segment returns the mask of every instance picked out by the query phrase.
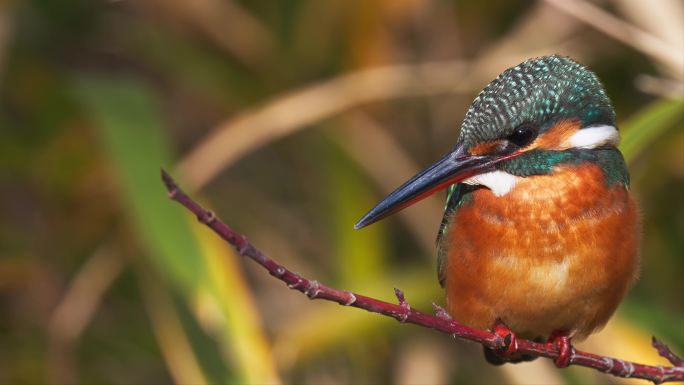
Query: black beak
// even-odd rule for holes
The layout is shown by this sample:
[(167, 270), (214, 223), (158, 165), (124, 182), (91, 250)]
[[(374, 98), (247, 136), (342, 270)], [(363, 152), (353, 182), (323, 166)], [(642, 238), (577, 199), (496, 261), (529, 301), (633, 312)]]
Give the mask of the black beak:
[(494, 170), (493, 166), (499, 161), (509, 157), (483, 156), (472, 156), (467, 153), (462, 142), (459, 142), (448, 154), (416, 175), (393, 192), (361, 218), (355, 225), (355, 229), (360, 229), (384, 218), (450, 185), (461, 181), (475, 175)]

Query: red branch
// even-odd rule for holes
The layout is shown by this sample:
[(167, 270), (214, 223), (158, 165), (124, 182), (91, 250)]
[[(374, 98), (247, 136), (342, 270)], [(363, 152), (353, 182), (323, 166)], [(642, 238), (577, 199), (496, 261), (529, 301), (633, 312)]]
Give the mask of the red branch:
[[(236, 232), (216, 217), (214, 213), (206, 210), (183, 192), (166, 172), (162, 170), (162, 177), (171, 199), (175, 200), (196, 215), (199, 221), (209, 227), (222, 238), (235, 247), (239, 255), (250, 258), (263, 267), (273, 276), (287, 284), (290, 289), (298, 290), (312, 299), (323, 299), (335, 302), (341, 305), (355, 307), (394, 318), (403, 323), (410, 323), (429, 328), (457, 337), (479, 343), (489, 348), (498, 349), (505, 347), (504, 338), (487, 330), (476, 329), (464, 325), (450, 318), (443, 309), (434, 304), (436, 315), (427, 314), (411, 308), (399, 289), (394, 290), (400, 304), (390, 303), (358, 294), (329, 287), (314, 280), (307, 279), (289, 270), (264, 254), (253, 246), (244, 236)], [(653, 345), (660, 355), (668, 359), (674, 366), (651, 366), (575, 350), (570, 359), (570, 364), (588, 367), (620, 377), (646, 379), (658, 384), (671, 381), (684, 381), (684, 362), (661, 342), (654, 338)], [(528, 355), (555, 359), (560, 355), (556, 346), (522, 339), (517, 339), (517, 352)]]

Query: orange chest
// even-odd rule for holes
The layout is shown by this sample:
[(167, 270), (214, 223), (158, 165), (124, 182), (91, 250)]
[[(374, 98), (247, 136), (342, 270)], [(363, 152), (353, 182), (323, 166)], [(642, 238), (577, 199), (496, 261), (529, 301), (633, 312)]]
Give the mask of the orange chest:
[[(601, 249), (619, 249), (620, 245), (636, 239), (636, 234), (621, 229), (632, 231), (637, 227), (637, 214), (635, 205), (626, 187), (619, 184), (612, 186), (606, 185), (601, 171), (597, 166), (589, 164), (581, 166), (561, 168), (551, 175), (520, 178), (513, 189), (501, 198), (496, 196), (484, 187), (471, 193), (470, 200), (458, 209), (451, 221), (446, 242), (449, 255), (453, 254), (461, 258), (466, 258), (471, 254), (460, 251), (466, 249), (476, 253), (478, 261), (499, 257), (531, 260), (540, 263), (551, 260), (563, 260), (572, 255), (592, 255), (594, 260), (601, 258)], [(584, 261), (578, 257), (577, 262)]]
[[(508, 325), (522, 333), (544, 335), (556, 329), (576, 330), (580, 334), (586, 334), (607, 320), (636, 274), (639, 227), (636, 207), (625, 186), (606, 186), (601, 169), (593, 165), (560, 168), (551, 175), (522, 178), (508, 194), (498, 198), (483, 188), (471, 193), (470, 200), (461, 206), (451, 220), (448, 231), (441, 246), (446, 250), (445, 282), (448, 309), (459, 319), (474, 326), (487, 327), (498, 317), (508, 321)], [(548, 319), (551, 308), (565, 314), (552, 321)], [(543, 324), (533, 326), (535, 318), (546, 320)]]

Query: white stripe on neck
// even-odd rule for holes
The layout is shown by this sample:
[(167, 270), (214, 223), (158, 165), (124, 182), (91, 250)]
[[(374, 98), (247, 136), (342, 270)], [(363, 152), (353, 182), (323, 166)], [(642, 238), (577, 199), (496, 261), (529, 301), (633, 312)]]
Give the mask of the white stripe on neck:
[[(603, 125), (581, 128), (564, 142), (567, 148), (578, 148), (591, 149), (605, 145), (618, 145), (620, 140), (619, 134), (615, 126)], [(495, 196), (500, 197), (509, 193), (515, 186), (519, 177), (503, 171), (495, 171), (473, 176), (463, 181), (462, 183), (473, 185), (481, 185), (490, 189)]]
[(605, 145), (612, 145), (617, 146), (621, 140), (618, 131), (614, 126), (606, 125), (600, 125), (598, 126), (592, 126), (580, 129), (566, 140), (566, 145), (570, 148), (578, 148), (591, 149)]
[(499, 197), (505, 195), (513, 189), (517, 181), (517, 176), (501, 171), (494, 171), (470, 177), (462, 182), (463, 183), (471, 185), (483, 185), (490, 189), (495, 196)]

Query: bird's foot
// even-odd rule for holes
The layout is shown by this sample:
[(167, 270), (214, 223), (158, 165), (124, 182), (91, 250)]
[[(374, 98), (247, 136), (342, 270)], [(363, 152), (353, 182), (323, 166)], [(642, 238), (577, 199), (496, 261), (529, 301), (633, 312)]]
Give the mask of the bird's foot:
[(553, 347), (557, 348), (559, 353), (558, 357), (554, 361), (555, 365), (559, 368), (564, 368), (569, 366), (571, 360), (574, 353), (574, 348), (571, 343), (570, 338), (568, 335), (567, 331), (555, 331), (550, 336), (546, 343), (548, 347)]
[(517, 363), (531, 361), (538, 357), (525, 354), (518, 353), (519, 346), (516, 334), (500, 319), (497, 319), (491, 329), (494, 334), (500, 338), (501, 343), (494, 348), (484, 347), (485, 358), (490, 364), (497, 365), (501, 365), (505, 363)]
[(512, 356), (517, 352), (518, 348), (518, 343), (516, 335), (500, 318), (497, 318), (492, 328), (492, 332), (503, 339), (503, 346), (495, 350), (497, 354), (503, 357), (508, 357)]

